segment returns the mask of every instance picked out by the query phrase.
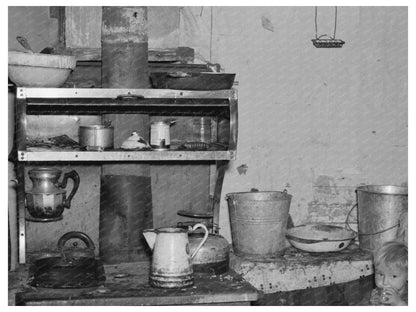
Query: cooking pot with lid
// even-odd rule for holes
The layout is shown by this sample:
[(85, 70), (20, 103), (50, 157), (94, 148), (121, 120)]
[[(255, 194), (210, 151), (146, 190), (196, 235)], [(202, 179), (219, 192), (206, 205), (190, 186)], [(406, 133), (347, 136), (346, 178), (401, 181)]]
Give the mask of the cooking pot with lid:
[(114, 145), (114, 128), (108, 124), (96, 124), (98, 125), (79, 126), (79, 144), (87, 150), (100, 151), (108, 149), (112, 149)]

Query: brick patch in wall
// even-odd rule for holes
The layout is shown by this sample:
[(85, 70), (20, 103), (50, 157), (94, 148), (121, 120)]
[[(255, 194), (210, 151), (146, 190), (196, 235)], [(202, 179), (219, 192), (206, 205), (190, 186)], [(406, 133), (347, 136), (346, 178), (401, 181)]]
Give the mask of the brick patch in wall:
[[(334, 177), (324, 175), (320, 175), (315, 180), (313, 184), (313, 200), (308, 203), (308, 213), (310, 222), (321, 222), (344, 223), (349, 212), (353, 207), (356, 202), (356, 194), (355, 192), (356, 186), (338, 185), (338, 183)], [(355, 212), (351, 214), (350, 220), (352, 223), (356, 222), (356, 214)]]

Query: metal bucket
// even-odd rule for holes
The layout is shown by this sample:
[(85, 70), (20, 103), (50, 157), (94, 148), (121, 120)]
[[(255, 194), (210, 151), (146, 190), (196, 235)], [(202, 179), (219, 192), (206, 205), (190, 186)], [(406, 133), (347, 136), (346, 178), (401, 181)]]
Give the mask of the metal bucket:
[(280, 254), (286, 248), (286, 241), (285, 237), (290, 205), (292, 196), (285, 190), (282, 192), (277, 191), (261, 192), (248, 192), (230, 193), (226, 195), (229, 211), (231, 226), (232, 241), (234, 253), (240, 256), (253, 259), (261, 259), (275, 256)]
[(399, 220), (402, 213), (408, 211), (408, 187), (392, 186), (366, 185), (368, 186), (361, 186), (357, 188), (358, 206), (358, 225), (359, 243), (360, 249), (373, 252), (379, 248), (383, 243), (391, 240), (395, 240), (399, 224)]

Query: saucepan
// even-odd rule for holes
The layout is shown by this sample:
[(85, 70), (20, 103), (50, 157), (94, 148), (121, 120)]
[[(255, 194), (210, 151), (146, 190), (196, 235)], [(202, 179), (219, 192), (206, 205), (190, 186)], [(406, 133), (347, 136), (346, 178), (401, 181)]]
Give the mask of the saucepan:
[(79, 144), (87, 150), (100, 151), (108, 149), (112, 149), (114, 145), (114, 128), (111, 124), (111, 122), (106, 122), (108, 123), (101, 124), (81, 126), (79, 128)]
[(313, 223), (311, 224), (306, 224), (294, 227), (287, 230), (286, 237), (293, 246), (298, 249), (309, 252), (331, 252), (340, 251), (346, 248), (356, 236), (355, 232), (336, 225), (317, 223)]

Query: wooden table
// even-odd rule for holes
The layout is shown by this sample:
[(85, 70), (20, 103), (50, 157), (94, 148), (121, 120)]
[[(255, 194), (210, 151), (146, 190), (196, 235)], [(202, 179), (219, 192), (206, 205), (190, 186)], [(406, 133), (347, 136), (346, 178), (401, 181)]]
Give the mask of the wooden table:
[(222, 275), (194, 273), (195, 281), (194, 286), (181, 289), (163, 289), (150, 287), (148, 283), (149, 269), (149, 263), (145, 262), (138, 263), (126, 263), (114, 265), (105, 265), (106, 281), (101, 287), (78, 289), (55, 289), (26, 287), (21, 291), (16, 293), (16, 305), (89, 305), (106, 306), (110, 305), (125, 306), (148, 305), (194, 305), (198, 304), (217, 305), (248, 305), (258, 299), (258, 294), (257, 290), (232, 270)]

